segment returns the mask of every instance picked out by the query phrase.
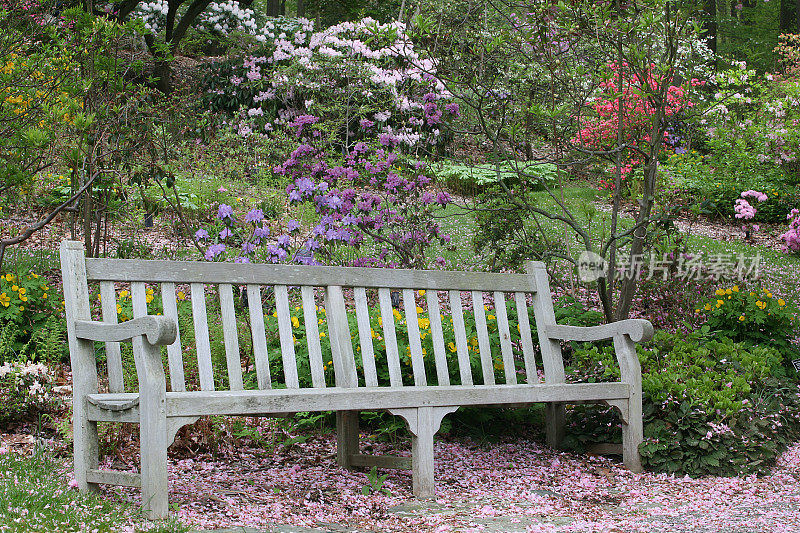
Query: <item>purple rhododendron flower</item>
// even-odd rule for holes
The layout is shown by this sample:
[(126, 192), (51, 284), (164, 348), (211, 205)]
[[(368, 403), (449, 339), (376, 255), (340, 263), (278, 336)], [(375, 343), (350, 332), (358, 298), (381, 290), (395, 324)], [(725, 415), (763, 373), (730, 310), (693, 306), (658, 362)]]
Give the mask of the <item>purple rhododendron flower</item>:
[(250, 263), (250, 260), (246, 257), (238, 256), (240, 257), (235, 258), (234, 262), (237, 263)]
[(256, 247), (254, 243), (248, 241), (243, 243), (241, 249), (242, 253), (247, 254), (254, 252)]
[(268, 237), (270, 233), (269, 228), (265, 227), (261, 226), (263, 227), (257, 227), (254, 229), (253, 236), (256, 239), (262, 239)]
[(225, 239), (232, 236), (233, 234), (230, 229), (226, 227), (221, 231), (220, 231), (219, 235), (220, 239)]
[(206, 251), (205, 255), (205, 259), (210, 261), (222, 253), (226, 250), (226, 245), (221, 243), (219, 244), (214, 244), (210, 245)]
[(368, 119), (361, 119), (360, 122), (360, 127), (363, 129), (368, 129), (373, 126), (374, 126), (375, 122)]
[(312, 180), (306, 177), (303, 177), (296, 180), (295, 184), (299, 192), (304, 195), (309, 193), (314, 190), (314, 184)]
[(295, 231), (300, 228), (300, 223), (297, 221), (292, 219), (287, 222), (287, 231), (291, 232)]
[(456, 116), (460, 116), (460, 111), (459, 104), (457, 103), (449, 103), (445, 105), (445, 109), (451, 114)]
[(226, 204), (220, 204), (217, 215), (220, 220), (227, 218), (232, 217), (233, 213), (233, 208)]
[(254, 208), (247, 213), (245, 217), (245, 222), (259, 222), (265, 219), (264, 214), (262, 210), (257, 208)]
[(277, 245), (285, 247), (290, 245), (290, 236), (288, 235), (280, 235), (277, 239)]
[(209, 238), (209, 236), (208, 232), (204, 229), (199, 229), (194, 235), (196, 241), (199, 241), (204, 240)]

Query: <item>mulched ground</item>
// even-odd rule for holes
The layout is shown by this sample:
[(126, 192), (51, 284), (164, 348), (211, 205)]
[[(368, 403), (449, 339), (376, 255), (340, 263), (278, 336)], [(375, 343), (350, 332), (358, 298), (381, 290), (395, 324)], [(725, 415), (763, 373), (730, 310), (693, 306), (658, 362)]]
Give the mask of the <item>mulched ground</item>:
[[(206, 456), (174, 461), (170, 464), (170, 498), (181, 521), (196, 529), (208, 529), (247, 526), (269, 531), (276, 523), (338, 531), (405, 531), (656, 532), (800, 532), (800, 443), (786, 451), (770, 475), (762, 477), (692, 479), (647, 473), (639, 475), (624, 470), (619, 463), (605, 458), (559, 453), (524, 438), (482, 445), (466, 439), (436, 442), (437, 500), (420, 503), (412, 498), (410, 471), (390, 471), (383, 486), (389, 494), (362, 495), (362, 488), (370, 484), (366, 471), (347, 471), (335, 465), (335, 440), (331, 434), (315, 434), (308, 441), (274, 449), (242, 449), (223, 458)], [(140, 505), (137, 489), (105, 488), (106, 493)], [(371, 443), (369, 453), (392, 453), (386, 443)]]

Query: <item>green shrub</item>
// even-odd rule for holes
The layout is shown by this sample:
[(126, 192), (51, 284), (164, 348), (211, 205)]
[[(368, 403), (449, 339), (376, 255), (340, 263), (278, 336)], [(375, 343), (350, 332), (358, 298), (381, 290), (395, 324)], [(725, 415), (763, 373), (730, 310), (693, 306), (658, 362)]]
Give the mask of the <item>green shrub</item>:
[(704, 302), (695, 310), (695, 314), (705, 317), (710, 330), (739, 342), (744, 342), (754, 345), (765, 345), (777, 348), (786, 356), (786, 364), (790, 365), (789, 356), (794, 350), (790, 341), (795, 335), (797, 319), (797, 308), (791, 303), (775, 296), (767, 289), (741, 290), (737, 284), (726, 288), (717, 288), (715, 295)]
[[(48, 319), (59, 314), (61, 301), (57, 294), (49, 285), (47, 279), (32, 272), (20, 275), (10, 272), (0, 276), (0, 327), (2, 327), (2, 351), (6, 353), (13, 353), (20, 354), (32, 338), (36, 331), (43, 328)], [(0, 356), (0, 362), (7, 360)]]
[[(693, 475), (730, 475), (763, 471), (800, 431), (800, 396), (796, 385), (785, 379), (782, 354), (776, 348), (760, 346), (755, 347), (720, 336), (709, 338), (699, 334), (668, 334), (661, 332), (649, 344), (637, 346), (642, 373), (645, 442), (640, 447), (644, 464), (653, 471)], [(615, 414), (609, 410), (583, 406), (575, 410), (580, 414), (572, 419), (567, 445), (577, 449), (591, 442), (620, 441)], [(619, 375), (612, 346), (577, 348), (569, 372), (573, 379), (592, 381), (619, 380)]]
[(672, 176), (681, 197), (691, 204), (696, 206), (700, 214), (720, 218), (735, 220), (734, 204), (743, 191), (752, 189), (767, 194), (769, 200), (754, 204), (757, 210), (756, 215), (752, 222), (785, 223), (787, 213), (800, 202), (800, 189), (795, 185), (788, 184), (780, 170), (773, 172), (762, 169), (748, 169), (736, 163), (726, 164), (710, 155), (703, 156), (693, 151), (685, 154), (676, 154), (670, 157), (663, 168)]
[(519, 173), (528, 176), (525, 181), (531, 185), (532, 190), (541, 190), (546, 186), (551, 187), (556, 184), (558, 168), (553, 163), (519, 162), (514, 163), (503, 162), (496, 166), (491, 163), (468, 165), (450, 163), (444, 164), (438, 174), (437, 180), (447, 188), (456, 193), (470, 196), (485, 190), (487, 186), (503, 181), (519, 182)]

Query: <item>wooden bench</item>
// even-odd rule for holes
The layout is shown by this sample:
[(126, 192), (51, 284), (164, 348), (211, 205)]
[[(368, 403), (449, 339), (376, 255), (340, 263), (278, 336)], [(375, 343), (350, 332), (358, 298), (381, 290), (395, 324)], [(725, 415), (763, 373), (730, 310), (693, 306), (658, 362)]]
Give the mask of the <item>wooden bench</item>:
[[(398, 270), (310, 266), (100, 259), (86, 258), (80, 242), (64, 241), (60, 247), (73, 382), (74, 446), (75, 476), (80, 490), (90, 490), (100, 483), (141, 487), (144, 510), (149, 517), (162, 518), (168, 514), (167, 448), (179, 428), (205, 415), (257, 416), (313, 411), (336, 411), (339, 465), (398, 467), (408, 460), (359, 454), (358, 411), (384, 410), (403, 417), (412, 436), (413, 493), (418, 497), (434, 496), (434, 437), (444, 416), (464, 405), (518, 406), (545, 402), (547, 441), (556, 447), (564, 434), (564, 403), (604, 402), (619, 409), (623, 423), (623, 460), (628, 469), (641, 471), (638, 449), (642, 436), (640, 369), (634, 343), (651, 338), (654, 329), (647, 320), (629, 320), (588, 328), (556, 325), (547, 271), (542, 263), (528, 262), (525, 274)], [(565, 383), (561, 340), (593, 341), (613, 338), (622, 378), (616, 383)], [(141, 473), (99, 470), (97, 425), (101, 421), (140, 424)], [(427, 305), (434, 354), (422, 353), (418, 320), (407, 320), (410, 361), (403, 370), (395, 330), (393, 298), (407, 317), (418, 317), (417, 305)], [(196, 383), (185, 377), (176, 290), (190, 294), (196, 358)], [(293, 331), (299, 325), (291, 318), (290, 301), (303, 310), (312, 387), (300, 387)], [(225, 362), (213, 365), (206, 302), (212, 293), (218, 296), (224, 341)], [(237, 320), (249, 322), (257, 388), (245, 389), (237, 328)], [(283, 383), (272, 382), (264, 317), (278, 322)], [(119, 342), (131, 340), (139, 392), (125, 391)], [(322, 361), (317, 306), (324, 308), (334, 376)], [(105, 343), (108, 374), (108, 392), (100, 392), (94, 342)], [(494, 304), (499, 344), (492, 356), (483, 294)], [(118, 323), (118, 292), (130, 289), (134, 319)], [(540, 380), (528, 316), (529, 301), (533, 307), (545, 380)], [(466, 338), (463, 297), (475, 318), (475, 337)], [(90, 287), (99, 286), (102, 307), (93, 312), (102, 320), (93, 320)], [(377, 330), (386, 342), (386, 354), (376, 358), (372, 338)], [(452, 320), (455, 343), (444, 343), (442, 320)], [(509, 323), (505, 295), (513, 298), (518, 318), (516, 326)], [(449, 366), (458, 366), (459, 383), (451, 383), (447, 354), (451, 352)], [(479, 370), (471, 370), (469, 352), (480, 353)], [(379, 309), (382, 324), (370, 323), (369, 308)], [(358, 334), (351, 335), (347, 314), (356, 317)], [(156, 310), (151, 291), (160, 291), (162, 303)], [(263, 301), (266, 293), (275, 307), (264, 312)], [(241, 287), (247, 299), (234, 297), (234, 288)], [(162, 361), (162, 347), (166, 347), (166, 366)], [(228, 390), (217, 390), (222, 382)]]

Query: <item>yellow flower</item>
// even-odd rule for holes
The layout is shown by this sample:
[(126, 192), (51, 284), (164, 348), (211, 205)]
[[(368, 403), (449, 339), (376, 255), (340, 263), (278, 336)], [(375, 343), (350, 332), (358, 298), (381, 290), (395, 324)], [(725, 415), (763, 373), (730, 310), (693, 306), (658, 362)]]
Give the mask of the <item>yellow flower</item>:
[(424, 290), (419, 290), (418, 293), (419, 296), (424, 296), (426, 293), (426, 291)]
[(701, 310), (699, 308), (695, 310), (696, 313), (700, 313)]
[(151, 303), (153, 300), (153, 295), (151, 294), (147, 294), (146, 297), (146, 303)]
[(183, 291), (179, 291), (177, 294), (179, 300), (184, 300), (186, 299), (186, 295)]
[(756, 302), (756, 306), (763, 310), (766, 306), (766, 303), (760, 300)]
[(10, 282), (13, 281), (14, 277), (15, 276), (11, 273), (7, 273), (5, 276), (6, 281)]
[(422, 314), (424, 311), (421, 307), (417, 306), (416, 308), (416, 312), (419, 314)]
[(448, 348), (449, 348), (451, 352), (456, 352), (456, 348), (453, 342), (449, 342), (448, 344)]
[(715, 292), (716, 295), (721, 296), (725, 294), (725, 291), (722, 289), (717, 289)]
[(21, 294), (20, 295), (20, 300), (24, 302), (28, 301), (28, 298), (25, 296)]
[(274, 312), (273, 312), (272, 316), (277, 318), (277, 311), (276, 311)]
[(738, 293), (739, 291), (739, 287), (736, 285), (735, 285), (731, 288), (732, 292)]
[(487, 319), (490, 321), (497, 319), (496, 318), (494, 315), (490, 314), (487, 316)]
[(732, 294), (732, 289), (727, 289), (724, 291), (726, 295), (728, 295)]
[(779, 298), (778, 301), (779, 306), (785, 306), (786, 304), (786, 302), (782, 299)]
[(27, 292), (25, 288), (19, 288), (18, 292), (19, 292), (20, 295), (24, 295)]
[(755, 296), (756, 294), (755, 292), (751, 292), (750, 291), (749, 296)]
[(378, 322), (379, 326), (383, 327), (383, 323), (382, 316), (379, 316), (378, 318)]
[(395, 318), (395, 319), (400, 320), (401, 318), (401, 316), (398, 310), (397, 309), (393, 309), (393, 314)]
[(43, 293), (42, 295), (42, 299), (46, 299), (48, 298), (48, 294), (47, 293)]
[(320, 338), (322, 338), (326, 337), (326, 334), (324, 332), (320, 332)]
[(293, 316), (291, 317), (291, 321), (293, 328), (298, 328), (299, 326), (299, 320), (297, 317)]
[(10, 302), (10, 297), (4, 292), (0, 294), (0, 302), (4, 307), (8, 307)]
[(18, 291), (19, 289), (20, 288), (16, 285), (12, 285), (12, 291)]
[(724, 303), (724, 301), (722, 300), (717, 300), (716, 305), (717, 308), (721, 307)]
[(741, 322), (743, 322), (745, 319), (744, 315), (741, 315), (738, 320)]
[(117, 304), (116, 309), (117, 309), (117, 313), (121, 313), (122, 310), (121, 305)]

